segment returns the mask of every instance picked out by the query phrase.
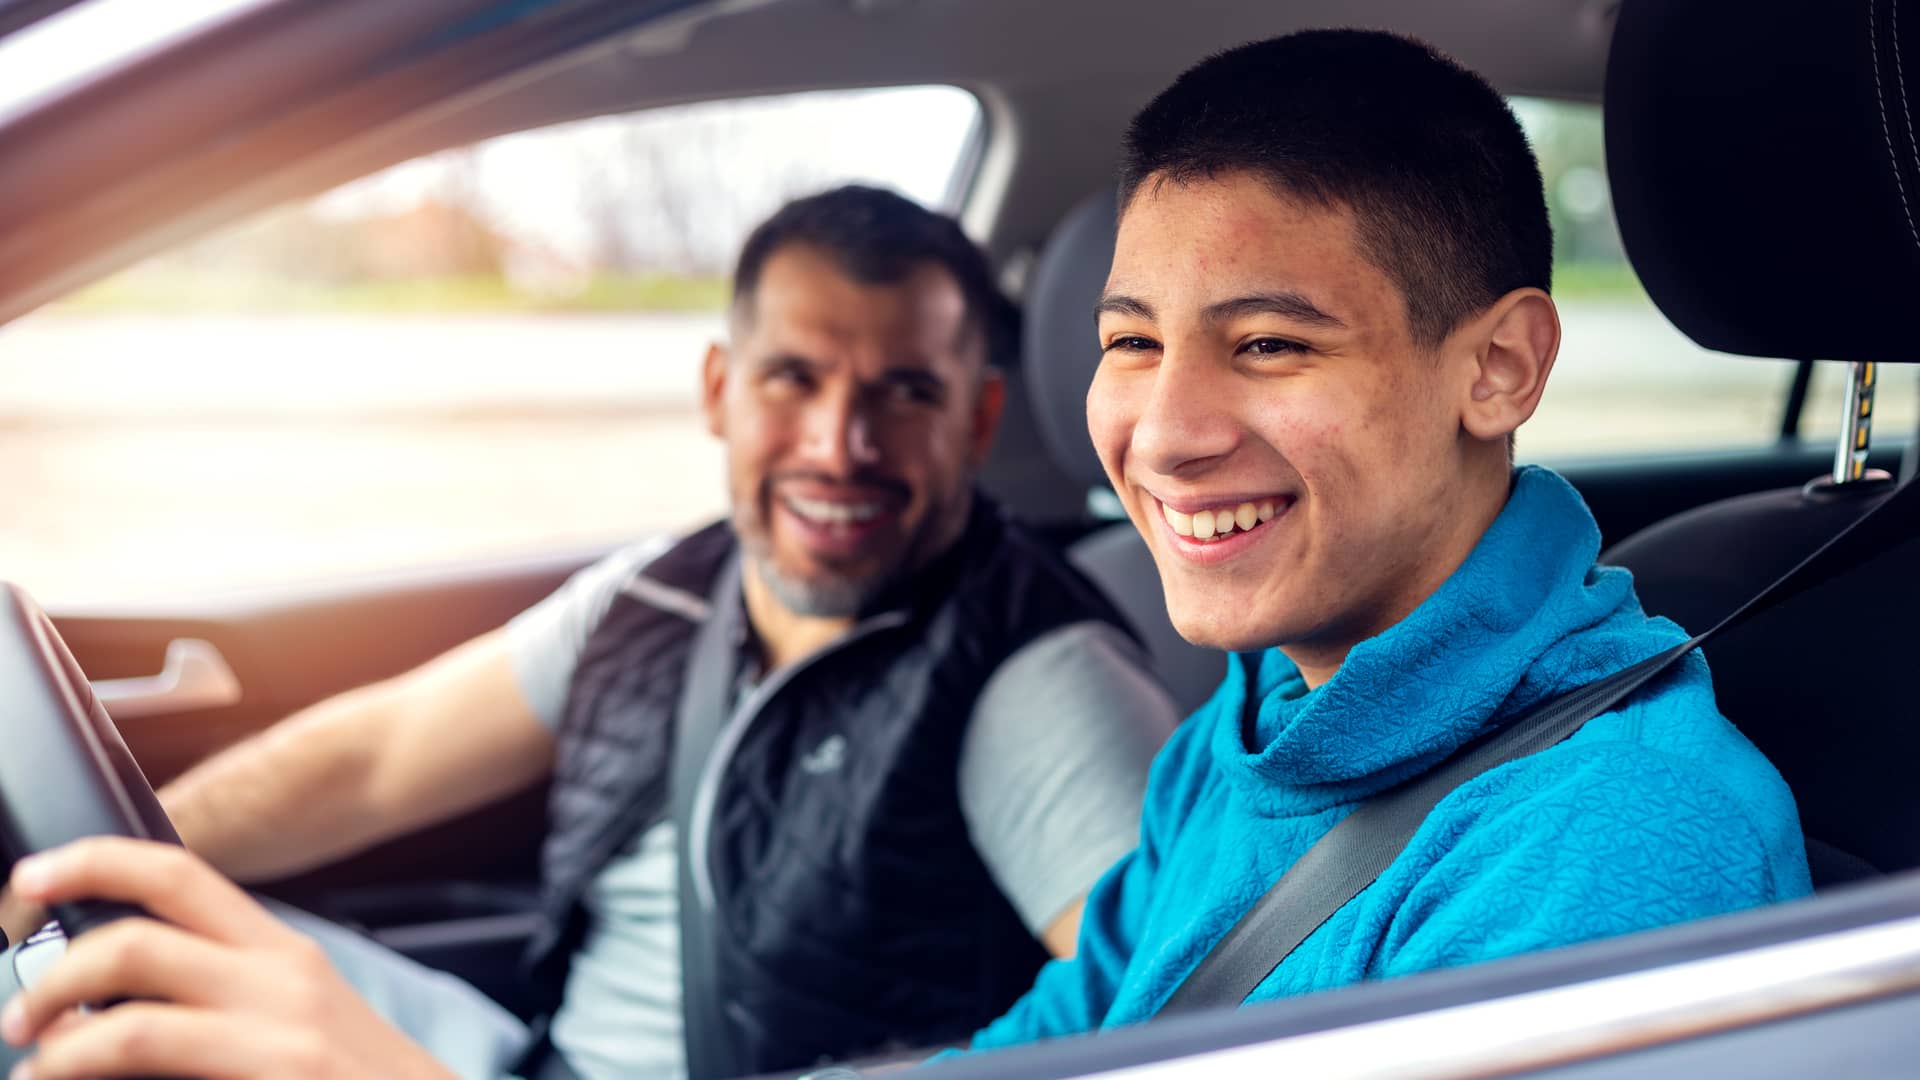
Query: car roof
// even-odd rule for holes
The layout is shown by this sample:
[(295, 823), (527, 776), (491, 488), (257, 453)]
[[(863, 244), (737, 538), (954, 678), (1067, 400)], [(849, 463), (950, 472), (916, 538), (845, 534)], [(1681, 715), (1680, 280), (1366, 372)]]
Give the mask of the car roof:
[(1181, 71), (1211, 53), (1261, 37), (1321, 26), (1376, 26), (1420, 36), (1480, 71), (1505, 93), (1597, 100), (1601, 89), (1613, 6), (1610, 0), (1454, 0), (1190, 0), (1178, 4), (1155, 0), (773, 0), (708, 7), (697, 23), (668, 34), (640, 35), (622, 52), (547, 78), (536, 93), (551, 109), (585, 115), (687, 101), (835, 87), (945, 82), (975, 90), (1014, 147), (1030, 151), (987, 163), (967, 211), (969, 227), (999, 258), (1036, 243), (1075, 201), (1109, 179), (1121, 132), (1133, 113)]
[[(322, 12), (290, 0), (274, 0), (147, 59), (105, 84), (81, 87), (40, 117), (28, 113), (0, 130), (0, 322), (159, 249), (281, 201), (319, 191), (409, 158), (495, 135), (593, 116), (689, 102), (818, 89), (950, 82), (975, 92), (985, 105), (986, 135), (963, 217), (969, 229), (1000, 263), (1033, 251), (1071, 205), (1109, 179), (1119, 135), (1131, 114), (1179, 71), (1211, 52), (1251, 39), (1318, 25), (1371, 25), (1420, 35), (1478, 69), (1504, 92), (1593, 100), (1600, 93), (1612, 0), (1294, 0), (1194, 0), (1172, 5), (1154, 0), (717, 0), (644, 4), (578, 3), (550, 13), (568, 19), (536, 49), (526, 44), (446, 50), (449, 29), (485, 39), (488, 19), (535, 18), (546, 5), (429, 0), (399, 8), (371, 0), (340, 0)], [(380, 36), (374, 21), (413, 23), (411, 45), (387, 56), (381, 70), (338, 63), (297, 89), (308, 100), (352, 97), (357, 84), (411, 77), (410, 65), (438, 81), (418, 97), (363, 93), (330, 122), (303, 121), (290, 132), (238, 114), (225, 133), (204, 88), (248, 51), (297, 50), (305, 64), (329, 48), (349, 56), (357, 41), (391, 48), (400, 35)], [(147, 159), (123, 158), (102, 170), (117, 189), (96, 200), (114, 216), (71, 225), (36, 211), (79, 203), (66, 163), (97, 165), (98, 148), (136, 141), (143, 131), (152, 145)], [(222, 158), (178, 182), (165, 200), (135, 189), (193, 152), (196, 144), (222, 143)], [(127, 107), (133, 140), (76, 129), (67, 118), (97, 116), (117, 97)], [(198, 123), (193, 138), (161, 138), (169, 125)], [(373, 29), (342, 29), (354, 15)]]

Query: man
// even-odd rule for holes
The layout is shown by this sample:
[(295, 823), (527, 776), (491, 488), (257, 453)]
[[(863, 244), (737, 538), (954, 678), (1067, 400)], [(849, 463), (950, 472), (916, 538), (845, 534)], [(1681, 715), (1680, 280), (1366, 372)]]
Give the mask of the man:
[[(1361, 801), (1436, 764), (1480, 732), (1684, 640), (1679, 628), (1641, 612), (1625, 573), (1596, 566), (1598, 530), (1575, 492), (1549, 471), (1510, 468), (1510, 438), (1539, 402), (1561, 335), (1549, 288), (1551, 241), (1538, 170), (1513, 116), (1486, 83), (1419, 44), (1385, 34), (1327, 30), (1263, 42), (1217, 56), (1189, 72), (1142, 113), (1129, 134), (1116, 256), (1098, 317), (1104, 359), (1088, 399), (1090, 429), (1113, 485), (1154, 552), (1175, 624), (1187, 638), (1235, 652), (1226, 685), (1170, 741), (1153, 766), (1139, 844), (1089, 894), (1076, 956), (1044, 968), (1032, 992), (971, 1044), (983, 1050), (1148, 1019), (1270, 883)], [(1776, 772), (1716, 711), (1704, 663), (1696, 655), (1560, 745), (1486, 773), (1443, 799), (1393, 865), (1295, 950), (1251, 995), (1257, 1001), (1570, 943), (1802, 896), (1810, 888), (1792, 799)], [(163, 854), (94, 845), (33, 866), (37, 894), (144, 896)], [(37, 1030), (64, 1005), (149, 985), (137, 979), (71, 976), (57, 994), (33, 994), (14, 1035)], [(178, 906), (204, 919), (242, 904), (216, 877), (178, 871), (208, 902)], [(170, 965), (139, 965), (158, 982)]]
[[(957, 1038), (1000, 1013), (1030, 985), (1046, 951), (1071, 952), (1081, 899), (1101, 871), (1133, 845), (1148, 761), (1177, 718), (1116, 616), (1092, 587), (1041, 550), (969, 485), (999, 422), (1003, 386), (986, 361), (1012, 323), (983, 257), (952, 221), (874, 188), (848, 187), (787, 205), (747, 239), (736, 272), (729, 347), (714, 346), (703, 367), (706, 419), (727, 448), (731, 517), (661, 552), (636, 547), (589, 569), (508, 626), (396, 680), (325, 703), (194, 769), (161, 794), (188, 847), (238, 881), (276, 880), (551, 777), (550, 832), (543, 851), (544, 902), (553, 930), (536, 949), (558, 1012), (526, 1071), (543, 1076), (556, 1054), (587, 1080), (752, 1073)], [(497, 1009), (302, 921), (329, 944), (340, 971), (449, 1065), (470, 1075), (499, 1075), (526, 1036)], [(400, 1043), (358, 1003), (366, 1027), (341, 1043), (357, 1054)], [(234, 1000), (275, 1000), (238, 973)], [(65, 1053), (56, 1037), (41, 1049), (48, 1063)], [(358, 1075), (396, 1075), (366, 1058)], [(221, 934), (262, 924), (239, 916)]]

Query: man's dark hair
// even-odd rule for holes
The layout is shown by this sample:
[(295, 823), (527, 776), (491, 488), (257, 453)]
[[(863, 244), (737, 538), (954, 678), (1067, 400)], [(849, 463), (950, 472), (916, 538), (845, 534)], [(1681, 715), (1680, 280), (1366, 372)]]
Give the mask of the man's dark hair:
[(1324, 207), (1344, 206), (1353, 212), (1363, 253), (1402, 291), (1413, 336), (1423, 345), (1435, 345), (1464, 320), (1516, 287), (1551, 288), (1552, 235), (1538, 165), (1514, 115), (1487, 81), (1423, 43), (1384, 32), (1320, 29), (1253, 43), (1215, 55), (1185, 73), (1135, 117), (1127, 137), (1121, 179), (1121, 206), (1126, 207), (1145, 183), (1193, 181), (1241, 171), (1260, 177), (1291, 197)]
[(954, 278), (964, 298), (970, 332), (981, 335), (989, 363), (1006, 366), (1017, 336), (1017, 309), (996, 286), (985, 256), (952, 218), (927, 209), (895, 193), (870, 186), (847, 185), (789, 202), (750, 233), (742, 249), (732, 281), (735, 313), (750, 316), (760, 278), (768, 260), (777, 252), (796, 245), (812, 248), (829, 257), (853, 280), (870, 285), (897, 284), (922, 265), (935, 264)]

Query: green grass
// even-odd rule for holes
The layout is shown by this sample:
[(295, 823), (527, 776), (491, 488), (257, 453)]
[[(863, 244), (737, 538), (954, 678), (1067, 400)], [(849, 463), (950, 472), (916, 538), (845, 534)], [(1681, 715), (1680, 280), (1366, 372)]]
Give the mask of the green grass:
[(571, 312), (686, 312), (719, 310), (725, 304), (729, 284), (722, 278), (663, 275), (599, 276), (564, 291), (546, 292), (523, 291), (499, 277), (462, 277), (359, 282), (325, 285), (262, 277), (175, 275), (121, 275), (82, 290), (56, 304), (58, 310), (84, 314), (209, 314), (326, 313), (395, 315), (497, 312), (522, 313)]
[(1623, 262), (1594, 262), (1590, 263), (1563, 263), (1555, 265), (1553, 273), (1553, 296), (1565, 300), (1642, 300), (1645, 296), (1644, 290), (1628, 265)]
[[(723, 307), (729, 292), (725, 278), (663, 274), (597, 276), (564, 291), (541, 292), (518, 289), (500, 277), (454, 277), (357, 282), (327, 285), (263, 276), (170, 274), (120, 275), (85, 289), (59, 302), (56, 309), (81, 314), (210, 314), (332, 313), (394, 315), (463, 313), (712, 312)], [(1555, 266), (1554, 295), (1562, 300), (1641, 300), (1645, 293), (1625, 263), (1574, 263)]]

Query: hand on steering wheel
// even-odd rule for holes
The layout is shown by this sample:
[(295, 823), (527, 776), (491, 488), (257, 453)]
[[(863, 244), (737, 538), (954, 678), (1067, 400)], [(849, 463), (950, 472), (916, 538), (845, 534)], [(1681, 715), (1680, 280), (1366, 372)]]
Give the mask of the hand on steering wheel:
[[(163, 1075), (226, 1080), (387, 1078), (446, 1080), (450, 1073), (376, 1014), (337, 974), (318, 945), (275, 919), (247, 895), (182, 847), (115, 837), (87, 839), (22, 861), (15, 869), (11, 886), (24, 899), (52, 907), (80, 897), (117, 901), (143, 909), (154, 917), (125, 917), (75, 939), (63, 957), (0, 1013), (0, 1034), (16, 1046), (39, 1040), (37, 1055), (24, 1066), (32, 1080), (76, 1080)], [(86, 1012), (87, 1002), (122, 1001), (111, 1008)]]
[(0, 839), (16, 862), (11, 883), (16, 899), (52, 911), (71, 939), (66, 953), (0, 1011), (0, 1034), (15, 1046), (38, 1042), (36, 1056), (15, 1068), (14, 1080), (187, 1076), (219, 1080), (386, 1077), (443, 1080), (449, 1075), (424, 1051), (383, 1021), (337, 974), (316, 944), (284, 925), (183, 847), (150, 787), (52, 624), (23, 591), (0, 581), (0, 721), (7, 737), (0, 758)]

